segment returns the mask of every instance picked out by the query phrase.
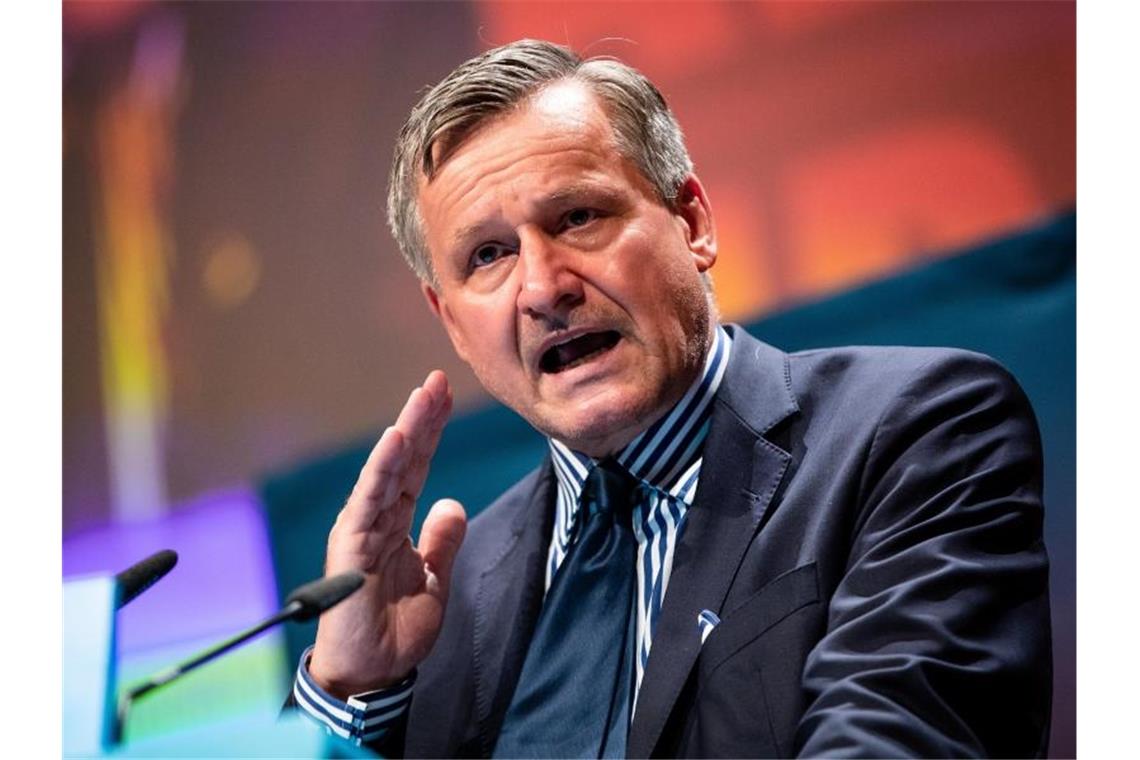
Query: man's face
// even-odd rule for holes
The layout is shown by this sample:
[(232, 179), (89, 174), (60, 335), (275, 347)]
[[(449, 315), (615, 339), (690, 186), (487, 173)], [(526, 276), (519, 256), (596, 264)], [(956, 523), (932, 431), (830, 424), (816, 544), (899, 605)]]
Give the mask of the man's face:
[(634, 165), (619, 155), (610, 123), (595, 97), (579, 83), (563, 82), (546, 87), (526, 107), (494, 119), (465, 140), (441, 166), (431, 182), (421, 179), (419, 201), (425, 236), (439, 284), (422, 286), (430, 305), (441, 320), (455, 348), (490, 393), (542, 431), (596, 458), (614, 452), (667, 411), (698, 376), (711, 335), (710, 308), (700, 275), (714, 264), (716, 253), (711, 214), (702, 188), (694, 176), (685, 183), (675, 211), (666, 207)]

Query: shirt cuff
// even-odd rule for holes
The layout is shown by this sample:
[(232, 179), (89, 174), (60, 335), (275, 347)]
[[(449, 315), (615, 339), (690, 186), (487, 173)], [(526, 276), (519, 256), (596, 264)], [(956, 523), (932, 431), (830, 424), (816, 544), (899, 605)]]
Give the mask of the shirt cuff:
[(293, 692), (297, 705), (308, 715), (334, 734), (356, 744), (372, 742), (383, 737), (403, 716), (410, 703), (416, 675), (415, 670), (402, 682), (391, 687), (353, 695), (345, 702), (330, 695), (318, 686), (308, 672), (308, 665), (313, 647), (309, 646), (302, 655), (297, 669)]

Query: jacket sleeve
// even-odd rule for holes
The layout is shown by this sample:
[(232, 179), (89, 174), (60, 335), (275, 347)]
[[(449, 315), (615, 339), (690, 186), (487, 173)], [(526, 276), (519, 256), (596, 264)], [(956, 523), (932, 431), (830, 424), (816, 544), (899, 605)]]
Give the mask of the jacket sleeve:
[(846, 569), (829, 607), (826, 633), (810, 653), (803, 672), (808, 704), (797, 731), (796, 750), (802, 756), (883, 757), (906, 756), (1036, 756), (1046, 752), (1051, 698), (1051, 649), (1047, 559), (1042, 537), (1042, 460), (1039, 434), (1028, 401), (1014, 379), (994, 361), (976, 354), (948, 351), (914, 371), (882, 414), (867, 456)]

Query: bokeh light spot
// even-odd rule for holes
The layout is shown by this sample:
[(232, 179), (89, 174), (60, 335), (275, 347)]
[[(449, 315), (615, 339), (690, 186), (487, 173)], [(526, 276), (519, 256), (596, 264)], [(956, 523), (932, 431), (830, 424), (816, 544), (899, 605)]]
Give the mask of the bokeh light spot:
[(202, 276), (203, 287), (210, 303), (220, 309), (226, 310), (238, 307), (250, 297), (259, 284), (261, 275), (261, 264), (252, 246), (243, 235), (232, 233), (220, 238), (209, 250), (206, 256)]

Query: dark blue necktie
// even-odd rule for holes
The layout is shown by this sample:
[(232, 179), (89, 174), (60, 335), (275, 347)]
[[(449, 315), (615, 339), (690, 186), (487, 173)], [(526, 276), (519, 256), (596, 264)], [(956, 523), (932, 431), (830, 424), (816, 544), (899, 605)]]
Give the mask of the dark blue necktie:
[(633, 601), (637, 544), (631, 526), (631, 509), (637, 481), (612, 460), (603, 460), (590, 471), (583, 486), (577, 536), (550, 586), (510, 705), (493, 756), (499, 758), (582, 758), (621, 757), (625, 754), (633, 673)]

